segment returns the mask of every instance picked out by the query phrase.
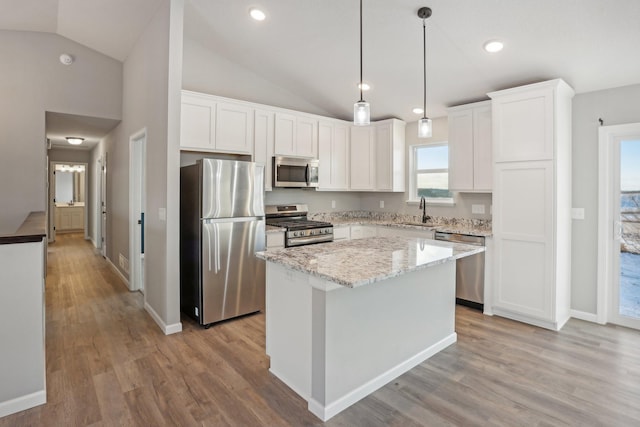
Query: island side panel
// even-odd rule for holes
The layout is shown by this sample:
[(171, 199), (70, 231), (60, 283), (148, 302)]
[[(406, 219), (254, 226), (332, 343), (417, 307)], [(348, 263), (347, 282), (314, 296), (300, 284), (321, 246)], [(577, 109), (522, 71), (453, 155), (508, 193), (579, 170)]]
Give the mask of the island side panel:
[(300, 272), (291, 270), (272, 262), (266, 262), (266, 347), (267, 353), (270, 357), (270, 371), (299, 395), (308, 400), (311, 387), (311, 288), (308, 282), (309, 276)]
[(326, 420), (438, 352), (455, 341), (455, 262), (447, 262), (432, 267), (357, 288), (340, 288), (328, 292), (318, 289), (313, 289), (313, 353), (312, 394), (309, 409), (321, 419)]

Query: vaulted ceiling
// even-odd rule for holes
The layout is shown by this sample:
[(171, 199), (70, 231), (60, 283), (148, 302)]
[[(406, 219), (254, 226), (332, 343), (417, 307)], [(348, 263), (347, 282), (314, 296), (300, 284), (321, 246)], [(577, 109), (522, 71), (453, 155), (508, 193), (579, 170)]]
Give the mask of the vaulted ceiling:
[[(422, 20), (415, 14), (422, 5), (431, 7), (434, 15), (427, 20), (427, 114), (432, 117), (446, 116), (446, 107), (483, 99), (487, 92), (531, 82), (560, 77), (564, 79), (579, 93), (640, 83), (640, 56), (636, 53), (640, 42), (640, 1), (636, 0), (364, 0), (363, 26), (364, 78), (373, 88), (364, 97), (370, 102), (373, 119), (397, 117), (410, 122), (420, 117), (410, 111), (422, 103)], [(346, 119), (351, 117), (353, 104), (358, 98), (358, 0), (185, 0), (185, 43), (197, 43), (203, 50), (226, 60), (314, 106), (315, 111)], [(163, 0), (0, 0), (0, 28), (56, 33), (123, 61)], [(501, 39), (506, 46), (502, 52), (490, 55), (481, 48), (489, 39)], [(248, 10), (256, 5), (266, 11), (267, 19), (261, 22), (250, 20)], [(228, 80), (227, 85), (236, 85), (243, 82)]]

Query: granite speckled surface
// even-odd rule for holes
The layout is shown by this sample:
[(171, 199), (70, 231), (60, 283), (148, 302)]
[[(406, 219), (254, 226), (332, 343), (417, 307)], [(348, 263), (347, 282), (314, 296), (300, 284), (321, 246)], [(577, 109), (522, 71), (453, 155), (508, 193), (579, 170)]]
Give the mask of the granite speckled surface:
[(348, 287), (356, 287), (380, 281), (485, 251), (484, 247), (466, 245), (413, 237), (376, 237), (367, 239), (347, 240), (257, 253), (257, 257)]
[(378, 225), (404, 228), (423, 229), (432, 229), (438, 231), (488, 237), (492, 235), (492, 225), (491, 220), (474, 219), (454, 218), (432, 216), (426, 225), (421, 223), (421, 215), (416, 215), (395, 213), (362, 211), (346, 211), (344, 212), (319, 213), (309, 214), (309, 219), (325, 221), (331, 222), (334, 226), (347, 225)]

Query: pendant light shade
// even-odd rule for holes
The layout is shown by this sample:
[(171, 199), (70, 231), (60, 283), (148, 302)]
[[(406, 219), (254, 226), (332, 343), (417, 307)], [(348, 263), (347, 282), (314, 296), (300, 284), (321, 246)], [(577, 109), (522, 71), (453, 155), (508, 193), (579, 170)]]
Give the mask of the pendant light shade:
[(354, 119), (353, 121), (354, 125), (363, 126), (370, 124), (370, 104), (363, 99), (363, 70), (362, 61), (363, 57), (362, 40), (362, 0), (360, 0), (360, 78), (359, 82), (360, 94), (360, 100), (354, 104)]
[(418, 138), (428, 138), (432, 136), (432, 121), (426, 115), (426, 19), (432, 15), (432, 10), (428, 7), (423, 7), (418, 10), (418, 17), (422, 18), (423, 26), (422, 24), (423, 30), (423, 116), (418, 123)]

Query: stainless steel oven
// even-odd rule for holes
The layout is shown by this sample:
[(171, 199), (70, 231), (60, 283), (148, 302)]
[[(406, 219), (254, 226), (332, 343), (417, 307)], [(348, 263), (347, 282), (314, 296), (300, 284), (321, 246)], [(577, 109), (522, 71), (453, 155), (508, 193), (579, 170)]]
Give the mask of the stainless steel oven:
[(285, 228), (285, 247), (291, 247), (333, 241), (333, 227), (331, 223), (320, 221), (307, 220), (308, 206), (302, 204), (300, 205), (270, 205), (265, 207), (266, 220), (265, 224)]
[(313, 188), (318, 187), (318, 178), (319, 162), (317, 159), (305, 158), (273, 157), (273, 185), (277, 187), (302, 188)]

